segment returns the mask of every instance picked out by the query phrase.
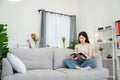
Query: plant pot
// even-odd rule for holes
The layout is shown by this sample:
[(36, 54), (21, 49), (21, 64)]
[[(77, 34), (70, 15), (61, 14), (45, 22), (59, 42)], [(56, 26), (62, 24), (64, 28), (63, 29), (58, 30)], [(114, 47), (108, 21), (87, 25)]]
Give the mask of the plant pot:
[(107, 59), (112, 59), (112, 56), (106, 56)]

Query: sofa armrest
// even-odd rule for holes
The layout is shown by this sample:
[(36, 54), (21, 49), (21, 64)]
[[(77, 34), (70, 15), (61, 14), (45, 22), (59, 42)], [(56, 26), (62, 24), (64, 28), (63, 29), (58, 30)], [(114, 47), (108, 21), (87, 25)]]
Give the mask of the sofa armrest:
[(4, 79), (2, 78), (9, 75), (13, 75), (13, 70), (11, 65), (7, 59), (8, 58), (3, 58), (2, 61), (2, 72), (1, 79)]
[(95, 56), (93, 57), (94, 61), (95, 68), (102, 68), (103, 66), (102, 60), (102, 56)]

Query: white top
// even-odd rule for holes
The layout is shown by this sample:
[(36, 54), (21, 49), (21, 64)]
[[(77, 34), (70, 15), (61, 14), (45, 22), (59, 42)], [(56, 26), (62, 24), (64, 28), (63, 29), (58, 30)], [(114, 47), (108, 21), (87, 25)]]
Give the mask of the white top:
[(78, 46), (78, 53), (82, 53), (87, 56), (88, 56), (88, 43), (86, 43), (83, 45), (84, 44), (80, 44), (76, 45)]

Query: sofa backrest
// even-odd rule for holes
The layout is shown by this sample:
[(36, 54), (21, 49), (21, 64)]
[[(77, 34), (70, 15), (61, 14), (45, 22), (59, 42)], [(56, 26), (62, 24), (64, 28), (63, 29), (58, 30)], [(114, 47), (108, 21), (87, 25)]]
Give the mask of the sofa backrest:
[(23, 60), (23, 62), (26, 66), (28, 70), (35, 69), (53, 69), (53, 48), (34, 48), (30, 49), (20, 48), (16, 48), (14, 49), (9, 50), (12, 52), (10, 53), (12, 53), (18, 57), (22, 62)]
[(69, 49), (58, 48), (54, 48), (54, 69), (61, 68), (62, 68), (66, 67), (64, 63), (64, 59), (68, 58), (71, 53), (73, 53), (73, 50)]
[[(56, 48), (34, 48), (30, 49), (24, 48), (13, 48), (15, 49), (11, 49), (10, 52), (17, 56), (26, 66), (28, 70), (37, 69), (53, 69), (64, 68), (67, 66), (64, 64), (64, 60), (67, 58), (69, 58), (69, 55), (74, 52), (74, 51), (70, 49)], [(95, 67), (95, 68), (99, 68), (103, 67), (102, 64), (102, 60), (101, 56), (93, 56)]]

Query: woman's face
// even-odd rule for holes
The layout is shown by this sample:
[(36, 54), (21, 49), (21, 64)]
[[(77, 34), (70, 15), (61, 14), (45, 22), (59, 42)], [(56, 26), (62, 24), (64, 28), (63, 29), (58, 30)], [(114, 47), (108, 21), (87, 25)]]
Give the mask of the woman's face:
[(85, 43), (86, 38), (84, 36), (80, 35), (79, 39), (81, 44)]

